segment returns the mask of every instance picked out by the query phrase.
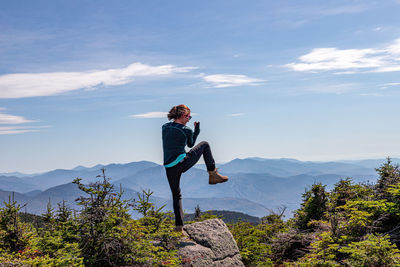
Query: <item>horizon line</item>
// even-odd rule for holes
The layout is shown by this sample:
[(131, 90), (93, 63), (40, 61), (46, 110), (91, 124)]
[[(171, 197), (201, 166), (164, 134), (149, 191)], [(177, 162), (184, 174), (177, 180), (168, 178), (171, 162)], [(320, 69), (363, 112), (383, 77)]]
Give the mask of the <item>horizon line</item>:
[[(231, 162), (235, 160), (255, 159), (266, 160), (293, 160), (301, 162), (310, 162), (319, 163), (336, 162), (356, 161), (375, 160), (383, 160), (388, 158), (395, 159), (400, 159), (400, 156), (369, 157), (365, 157), (346, 159), (324, 160), (300, 160), (295, 158), (287, 157), (267, 157), (252, 156), (248, 157), (241, 158), (239, 157), (226, 161), (215, 162), (219, 165), (224, 164)], [(0, 175), (5, 176), (8, 174), (16, 173), (28, 176), (32, 176), (58, 170), (73, 170), (79, 167), (90, 169), (95, 167), (99, 165), (104, 166), (115, 164), (123, 165), (140, 162), (149, 162), (154, 163), (160, 166), (164, 166), (161, 163), (149, 160), (136, 160), (138, 161), (121, 162), (99, 163), (92, 166), (77, 165), (71, 168), (59, 168), (49, 169), (41, 171), (26, 172), (18, 171), (0, 171)], [(198, 163), (194, 165), (204, 165), (204, 163)]]

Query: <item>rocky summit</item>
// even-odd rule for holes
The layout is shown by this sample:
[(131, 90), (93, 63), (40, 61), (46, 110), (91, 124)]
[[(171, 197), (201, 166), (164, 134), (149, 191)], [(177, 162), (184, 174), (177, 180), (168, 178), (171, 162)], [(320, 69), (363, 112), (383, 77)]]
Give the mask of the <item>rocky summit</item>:
[(182, 258), (183, 266), (244, 266), (243, 262), (242, 262), (238, 247), (231, 233), (225, 223), (219, 219), (212, 219), (204, 221), (190, 224), (184, 226), (184, 230), (189, 237), (180, 242), (178, 253)]

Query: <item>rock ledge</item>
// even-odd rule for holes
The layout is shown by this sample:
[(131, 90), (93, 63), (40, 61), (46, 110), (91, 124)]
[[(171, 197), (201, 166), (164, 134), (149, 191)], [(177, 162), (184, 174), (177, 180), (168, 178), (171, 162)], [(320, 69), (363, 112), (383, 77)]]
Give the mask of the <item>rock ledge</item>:
[(226, 224), (221, 219), (211, 219), (202, 222), (198, 222), (184, 226), (184, 229), (188, 236), (186, 240), (181, 241), (179, 245), (178, 255), (182, 257), (183, 266), (244, 266), (236, 243)]

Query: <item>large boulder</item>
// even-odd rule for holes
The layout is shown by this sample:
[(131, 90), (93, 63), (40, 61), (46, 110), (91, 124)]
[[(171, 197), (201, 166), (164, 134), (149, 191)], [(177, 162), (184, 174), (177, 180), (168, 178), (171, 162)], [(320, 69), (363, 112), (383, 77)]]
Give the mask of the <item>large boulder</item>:
[(182, 258), (183, 266), (244, 266), (236, 243), (231, 233), (225, 223), (219, 219), (212, 219), (204, 221), (190, 224), (184, 226), (184, 230), (189, 237), (180, 242), (178, 253)]

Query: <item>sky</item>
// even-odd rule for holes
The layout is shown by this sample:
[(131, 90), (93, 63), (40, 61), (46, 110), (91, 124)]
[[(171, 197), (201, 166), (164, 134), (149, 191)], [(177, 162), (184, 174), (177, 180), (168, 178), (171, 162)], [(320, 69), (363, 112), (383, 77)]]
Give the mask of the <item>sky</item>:
[(89, 167), (98, 164), (121, 163), (144, 160), (162, 163), (161, 125), (167, 122), (166, 114), (173, 105), (187, 104), (194, 115), (188, 126), (193, 127), (193, 121), (200, 121), (201, 131), (197, 141), (209, 141), (216, 162), (226, 162), (236, 158), (257, 157), (322, 161), (400, 156), (400, 128), (399, 119), (400, 104), (400, 1), (356, 1), (350, 0), (318, 1), (257, 1), (215, 0), (193, 1), (121, 1), (1, 0), (0, 5), (0, 172), (40, 172), (60, 168), (68, 169), (81, 165)]

